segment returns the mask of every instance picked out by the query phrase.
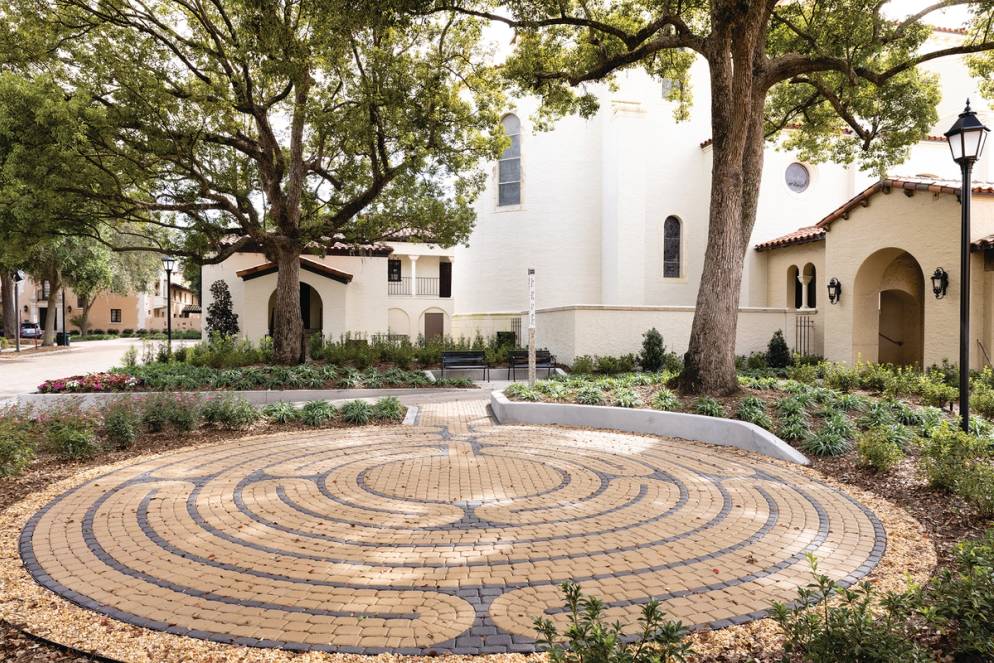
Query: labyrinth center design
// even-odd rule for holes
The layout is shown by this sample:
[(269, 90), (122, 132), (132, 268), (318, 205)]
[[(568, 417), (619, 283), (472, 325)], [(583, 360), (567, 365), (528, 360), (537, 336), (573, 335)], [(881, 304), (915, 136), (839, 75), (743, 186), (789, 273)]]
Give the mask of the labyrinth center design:
[(36, 581), (79, 605), (130, 623), (177, 634), (237, 644), (362, 653), (480, 653), (534, 650), (533, 618), (543, 615), (561, 623), (566, 619), (559, 583), (570, 578), (606, 602), (608, 620), (634, 624), (646, 600), (657, 598), (668, 615), (696, 627), (717, 628), (761, 617), (773, 601), (789, 602), (810, 578), (805, 553), (816, 554), (822, 571), (849, 584), (870, 571), (884, 551), (884, 531), (873, 513), (843, 493), (775, 464), (693, 443), (612, 433), (524, 427), (487, 427), (459, 436), (442, 429), (401, 427), (261, 436), (215, 447), (165, 455), (114, 471), (62, 495), (34, 516), (21, 534), (21, 556)]

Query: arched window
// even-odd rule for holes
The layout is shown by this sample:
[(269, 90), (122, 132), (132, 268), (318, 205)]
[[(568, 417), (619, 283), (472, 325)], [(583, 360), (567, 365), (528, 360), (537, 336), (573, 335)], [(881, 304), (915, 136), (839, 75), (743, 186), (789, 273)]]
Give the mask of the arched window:
[(512, 142), (502, 153), (498, 162), (498, 206), (506, 206), (519, 205), (521, 201), (521, 165), (520, 122), (516, 115), (510, 114), (504, 117), (501, 122), (504, 131)]
[(682, 223), (676, 216), (668, 216), (664, 222), (663, 237), (663, 278), (679, 278), (681, 274), (681, 261)]
[(805, 304), (807, 308), (817, 308), (817, 293), (818, 291), (816, 279), (816, 267), (809, 262), (803, 269), (802, 273), (805, 278), (806, 284), (806, 299)]

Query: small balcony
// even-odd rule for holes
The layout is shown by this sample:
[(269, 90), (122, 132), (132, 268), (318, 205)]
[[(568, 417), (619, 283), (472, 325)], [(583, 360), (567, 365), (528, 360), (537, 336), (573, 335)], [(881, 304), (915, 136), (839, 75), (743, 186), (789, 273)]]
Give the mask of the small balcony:
[[(416, 277), (413, 284), (411, 277), (403, 277), (399, 280), (388, 281), (388, 295), (393, 296), (405, 296), (440, 297), (440, 277)], [(412, 287), (416, 289), (412, 293)]]

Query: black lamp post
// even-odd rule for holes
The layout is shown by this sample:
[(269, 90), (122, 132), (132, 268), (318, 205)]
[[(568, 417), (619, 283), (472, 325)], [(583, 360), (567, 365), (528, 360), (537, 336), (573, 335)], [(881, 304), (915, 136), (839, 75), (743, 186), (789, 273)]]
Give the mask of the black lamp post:
[(21, 315), (19, 303), (19, 283), (24, 280), (24, 274), (19, 270), (15, 270), (13, 274), (14, 288), (15, 327), (15, 348), (16, 352), (20, 352), (21, 320)]
[(961, 259), (960, 282), (960, 346), (959, 350), (960, 394), (960, 407), (961, 425), (964, 432), (969, 430), (969, 365), (970, 350), (969, 346), (970, 302), (970, 205), (972, 188), (971, 173), (973, 165), (980, 157), (989, 131), (970, 108), (968, 100), (964, 111), (946, 134), (953, 160), (960, 165), (962, 178), (961, 187)]
[(171, 274), (175, 265), (175, 259), (169, 256), (163, 256), (162, 261), (167, 277), (166, 297), (167, 303), (167, 346), (171, 353), (172, 329), (171, 300)]

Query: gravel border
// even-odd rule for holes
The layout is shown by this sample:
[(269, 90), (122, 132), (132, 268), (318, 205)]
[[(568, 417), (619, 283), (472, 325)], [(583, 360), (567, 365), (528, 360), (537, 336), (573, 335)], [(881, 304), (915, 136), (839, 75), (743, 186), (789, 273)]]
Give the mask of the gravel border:
[[(156, 453), (132, 457), (122, 462), (90, 468), (56, 483), (0, 512), (0, 618), (37, 637), (86, 653), (123, 661), (301, 661), (332, 661), (336, 662), (402, 660), (406, 663), (441, 658), (451, 661), (485, 661), (521, 663), (546, 659), (544, 655), (502, 654), (475, 656), (414, 657), (388, 654), (373, 656), (313, 652), (302, 655), (294, 652), (227, 645), (135, 627), (79, 607), (61, 598), (37, 584), (22, 565), (18, 547), (21, 530), (35, 513), (57, 495), (109, 472), (162, 454)], [(921, 583), (928, 579), (936, 563), (935, 550), (923, 528), (903, 510), (875, 494), (842, 484), (811, 469), (762, 456), (764, 461), (823, 482), (846, 493), (875, 512), (887, 531), (887, 549), (880, 562), (867, 577), (883, 591), (904, 589), (908, 579)], [(780, 645), (779, 628), (768, 618), (715, 631), (695, 633), (691, 638), (697, 653), (694, 660), (721, 661), (749, 660), (753, 656), (772, 661)], [(721, 453), (752, 456), (743, 451), (722, 446)], [(264, 439), (275, 434), (248, 435), (245, 439)], [(214, 444), (189, 445), (182, 450), (208, 447)]]

